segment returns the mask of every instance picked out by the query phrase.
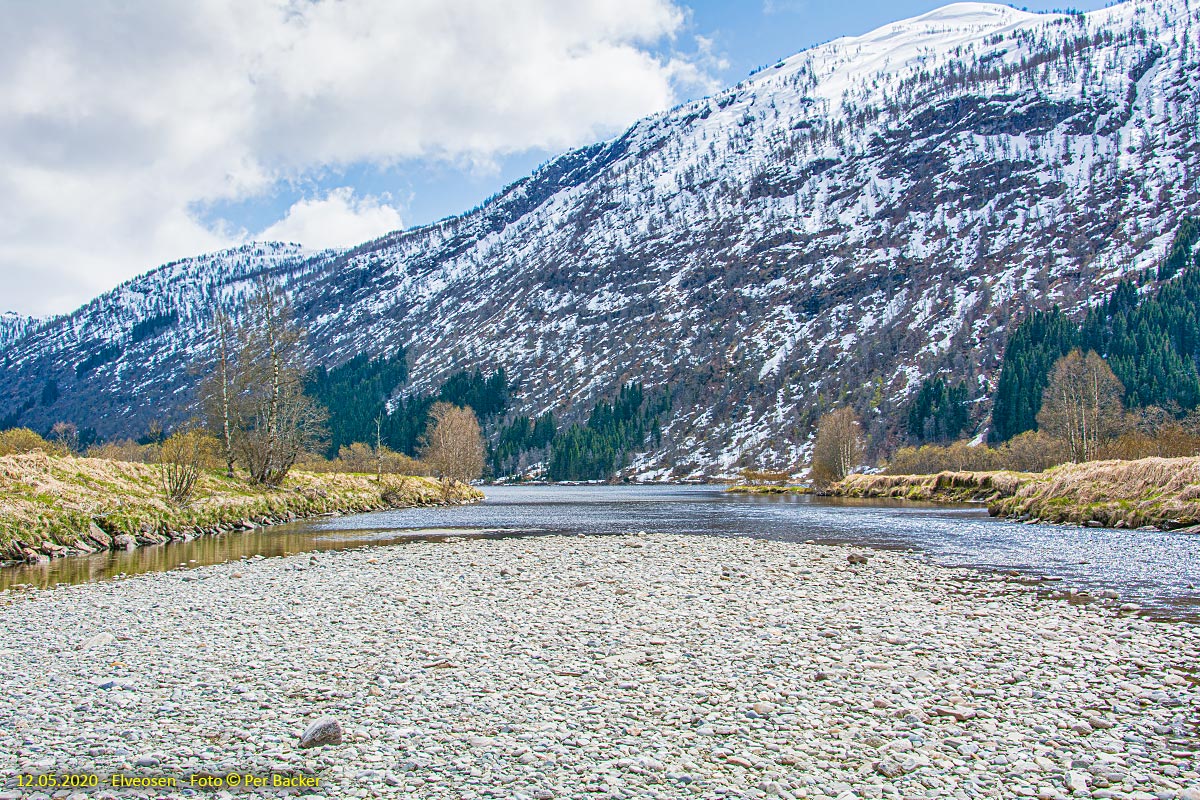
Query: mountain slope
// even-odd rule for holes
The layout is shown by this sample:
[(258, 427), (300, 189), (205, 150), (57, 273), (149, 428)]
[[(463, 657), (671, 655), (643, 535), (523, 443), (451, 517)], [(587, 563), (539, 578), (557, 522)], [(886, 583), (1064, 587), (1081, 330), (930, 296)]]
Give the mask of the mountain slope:
[(10, 311), (0, 313), (0, 350), (10, 343), (22, 337), (40, 321), (39, 319)]
[[(1130, 2), (1085, 15), (1035, 15), (1000, 6), (964, 2), (857, 37), (840, 39), (791, 57), (720, 94), (644, 119), (616, 139), (561, 156), (468, 214), (379, 239), (347, 252), (314, 254), (270, 244), (164, 267), (8, 345), (0, 381), (0, 413), (41, 428), (67, 417), (109, 434), (135, 432), (153, 417), (178, 416), (196, 379), (184, 367), (211, 336), (206, 297), (216, 288), (233, 313), (256, 273), (284, 281), (309, 329), (316, 359), (332, 365), (359, 353), (409, 347), (414, 392), (434, 388), (457, 368), (503, 366), (520, 384), (514, 398), (521, 413), (576, 416), (632, 378), (673, 401), (660, 446), (637, 464), (643, 475), (698, 474), (749, 462), (786, 466), (799, 460), (817, 414), (834, 403), (851, 402), (865, 414), (876, 445), (894, 438), (922, 377), (943, 370), (969, 379), (982, 425), (1008, 324), (1029, 308), (1059, 304), (1073, 314), (1124, 275), (1149, 269), (1160, 259), (1181, 216), (1200, 211), (1197, 111), (1200, 105), (1200, 3)], [(153, 337), (132, 343), (133, 324), (172, 315)], [(47, 407), (31, 401), (47, 380), (56, 380), (60, 397)]]

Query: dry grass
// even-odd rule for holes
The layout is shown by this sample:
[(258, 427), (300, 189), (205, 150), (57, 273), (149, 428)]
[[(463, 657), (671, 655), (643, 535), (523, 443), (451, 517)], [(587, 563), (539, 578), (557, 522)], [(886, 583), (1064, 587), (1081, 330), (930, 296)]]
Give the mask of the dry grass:
[(736, 484), (728, 487), (725, 491), (730, 493), (771, 495), (778, 494), (810, 494), (813, 490), (806, 486), (784, 485)]
[(349, 513), (392, 507), (473, 500), (481, 496), (477, 490), (461, 484), (444, 484), (431, 478), (388, 476), (379, 484), (367, 475), (292, 473), (280, 490), (253, 486), (240, 479), (228, 479), (218, 472), (204, 471), (195, 486), (195, 500), (184, 507), (172, 506), (163, 495), (156, 466), (102, 459), (53, 456), (38, 451), (0, 458), (0, 555), (20, 558), (22, 550), (49, 541), (68, 546), (79, 543), (93, 522), (110, 535), (130, 534), (145, 542), (185, 533), (200, 534), (247, 520), (258, 522), (283, 518), (300, 518), (333, 512)]
[(830, 493), (839, 496), (866, 498), (895, 498), (920, 501), (955, 502), (978, 501), (991, 501), (1014, 494), (1023, 484), (1036, 477), (1030, 474), (1007, 471), (984, 472), (946, 471), (931, 475), (895, 475), (885, 474), (867, 475), (857, 474), (848, 476), (830, 489)]
[(1200, 457), (1179, 458), (1146, 458), (1132, 461), (1114, 460), (1062, 465), (1038, 474), (1010, 472), (943, 472), (936, 475), (851, 475), (830, 489), (833, 495), (868, 498), (873, 497), (945, 502), (986, 501), (993, 515), (1016, 516), (1053, 522), (1098, 523), (1105, 526), (1135, 528), (1151, 524), (1164, 529), (1200, 525)]
[(1050, 470), (993, 505), (993, 513), (1034, 517), (1049, 521), (1083, 523), (1094, 521), (1110, 527), (1135, 527), (1153, 525), (1164, 528), (1185, 527), (1200, 523), (1200, 457), (1182, 458), (1148, 458), (1131, 461), (1103, 461), (1064, 465)]

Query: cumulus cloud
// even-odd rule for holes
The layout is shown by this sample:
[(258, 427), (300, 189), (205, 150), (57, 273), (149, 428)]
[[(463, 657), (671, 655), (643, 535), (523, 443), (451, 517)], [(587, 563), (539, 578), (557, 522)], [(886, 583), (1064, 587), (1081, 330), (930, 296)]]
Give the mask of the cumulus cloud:
[(362, 243), (382, 233), (402, 228), (401, 214), (383, 198), (371, 196), (356, 198), (352, 187), (342, 187), (330, 191), (324, 198), (300, 200), (290, 207), (283, 219), (268, 227), (254, 238), (262, 240), (297, 242), (312, 248), (336, 248)]
[[(683, 85), (709, 86), (707, 54), (660, 56), (685, 25), (685, 12), (671, 0), (455, 0), (195, 0), (188, 2), (81, 0), (74, 2), (9, 4), (0, 33), (0, 305), (37, 313), (59, 311), (157, 263), (238, 242), (241, 224), (205, 224), (194, 209), (272, 196), (284, 184), (366, 163), (385, 166), (409, 159), (440, 159), (486, 167), (505, 154), (532, 149), (561, 150), (610, 134), (638, 117), (672, 105)], [(359, 235), (369, 238), (399, 224), (399, 213), (388, 201), (343, 190), (300, 201), (267, 230), (316, 247)]]

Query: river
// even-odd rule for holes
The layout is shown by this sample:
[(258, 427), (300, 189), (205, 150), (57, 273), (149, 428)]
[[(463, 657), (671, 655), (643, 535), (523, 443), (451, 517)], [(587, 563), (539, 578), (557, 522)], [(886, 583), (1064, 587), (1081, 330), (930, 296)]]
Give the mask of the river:
[(549, 534), (600, 535), (645, 531), (650, 532), (853, 544), (876, 548), (912, 550), (939, 563), (1063, 578), (1056, 586), (1089, 589), (1114, 588), (1125, 598), (1171, 614), (1191, 614), (1200, 604), (1200, 539), (1188, 534), (1016, 524), (990, 518), (981, 507), (921, 505), (886, 501), (857, 501), (799, 496), (733, 496), (713, 487), (675, 486), (487, 486), (486, 500), (478, 505), (398, 510), (315, 520), (122, 552), (58, 559), (47, 565), (10, 567), (0, 570), (0, 590), (21, 584), (45, 587), (162, 570), (194, 567), (251, 557), (389, 544), (448, 536), (533, 536)]

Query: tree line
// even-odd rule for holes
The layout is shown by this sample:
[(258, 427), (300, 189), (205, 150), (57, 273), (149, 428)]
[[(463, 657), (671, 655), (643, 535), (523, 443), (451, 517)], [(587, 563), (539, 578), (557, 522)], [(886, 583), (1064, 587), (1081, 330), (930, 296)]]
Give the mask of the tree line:
[(665, 397), (654, 399), (647, 397), (641, 383), (631, 382), (624, 385), (613, 402), (597, 401), (585, 425), (573, 424), (552, 439), (547, 469), (549, 478), (558, 481), (602, 480), (610, 477), (629, 464), (631, 454), (646, 450), (648, 444), (657, 444), (661, 439), (659, 420), (669, 406)]
[(1200, 236), (1196, 221), (1190, 218), (1183, 221), (1159, 273), (1172, 278), (1151, 294), (1142, 294), (1132, 281), (1123, 281), (1104, 302), (1090, 309), (1080, 325), (1073, 324), (1059, 309), (1033, 313), (1017, 327), (1006, 348), (992, 414), (992, 441), (1003, 442), (1024, 431), (1036, 430), (1044, 391), (1059, 360), (1074, 350), (1097, 354), (1109, 367), (1122, 386), (1121, 400), (1127, 408), (1144, 411), (1156, 417), (1184, 418), (1200, 405), (1200, 254), (1191, 252)]
[(32, 449), (161, 464), (168, 496), (185, 501), (200, 469), (222, 470), (230, 478), (241, 471), (254, 483), (278, 487), (291, 470), (426, 473), (470, 481), (490, 472), (494, 477), (538, 473), (553, 480), (608, 480), (629, 463), (634, 454), (661, 440), (659, 420), (668, 407), (665, 397), (649, 398), (637, 381), (622, 385), (614, 399), (600, 398), (586, 421), (560, 430), (551, 412), (534, 417), (509, 414), (511, 396), (516, 388), (502, 368), (488, 374), (478, 369), (453, 373), (434, 393), (402, 393), (410, 377), (405, 348), (380, 356), (361, 354), (335, 366), (305, 367), (310, 360), (307, 342), (283, 291), (263, 281), (235, 321), (214, 303), (212, 348), (192, 369), (199, 374), (198, 417), (169, 434), (153, 422), (144, 437), (94, 444), (82, 441), (77, 427), (69, 423), (56, 424), (51, 442), (32, 431), (14, 430), (0, 437), (5, 452), (27, 452)]
[[(892, 473), (924, 473), (951, 470), (1013, 469), (1036, 472), (1067, 461), (1200, 454), (1200, 241), (1200, 222), (1185, 217), (1157, 271), (1158, 289), (1152, 290), (1126, 279), (1075, 323), (1059, 308), (1031, 313), (1015, 327), (1008, 338), (992, 400), (987, 446), (958, 439), (971, 428), (971, 396), (967, 385), (937, 374), (925, 380), (908, 406), (905, 429), (910, 445), (897, 449), (885, 467)], [(862, 427), (852, 409), (844, 408), (823, 416), (818, 426), (810, 472), (816, 484), (834, 482), (851, 470), (854, 452), (862, 456)]]

